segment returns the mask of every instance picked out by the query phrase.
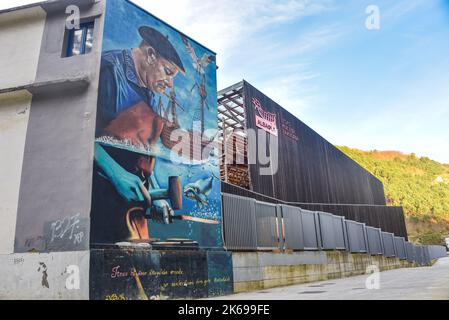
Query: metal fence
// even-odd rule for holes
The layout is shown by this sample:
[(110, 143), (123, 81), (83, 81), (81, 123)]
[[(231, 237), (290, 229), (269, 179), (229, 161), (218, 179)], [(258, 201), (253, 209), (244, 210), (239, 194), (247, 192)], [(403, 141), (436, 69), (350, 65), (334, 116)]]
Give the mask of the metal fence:
[(346, 244), (347, 240), (346, 241), (345, 221), (344, 217), (336, 216), (329, 213), (321, 212), (317, 212), (318, 219), (319, 223), (319, 234), (321, 238), (321, 248), (324, 250), (346, 250), (347, 246)]
[(320, 212), (317, 213), (318, 217), (321, 240), (321, 248), (324, 250), (336, 250), (337, 246), (335, 235), (333, 215), (328, 213)]
[(365, 224), (349, 220), (346, 220), (346, 228), (348, 237), (349, 249), (350, 253), (368, 253), (367, 246)]
[(415, 249), (415, 254), (416, 262), (421, 265), (426, 265), (426, 260), (424, 247), (422, 246), (416, 246)]
[(371, 255), (382, 255), (383, 253), (382, 238), (382, 233), (381, 229), (367, 226), (366, 229), (367, 238), (368, 246), (368, 250)]
[(410, 242), (406, 242), (407, 261), (408, 260), (410, 262), (415, 262), (416, 260), (415, 246), (411, 243)]
[(391, 233), (384, 232), (380, 229), (366, 226), (365, 224), (346, 219), (326, 212), (316, 212), (286, 205), (272, 204), (249, 198), (222, 193), (223, 230), (225, 245), (228, 250), (237, 251), (258, 251), (287, 250), (292, 251), (345, 250), (354, 253), (368, 253), (372, 255), (383, 255), (389, 258), (396, 258), (419, 264), (423, 266), (430, 265), (432, 261), (447, 256), (446, 248), (442, 246), (417, 246), (408, 242), (402, 237), (396, 237)]
[(347, 237), (345, 218), (341, 216), (337, 216), (333, 215), (332, 216), (334, 227), (334, 233), (336, 246), (336, 250), (344, 250), (348, 247), (347, 242), (348, 242)]
[(433, 245), (435, 246), (428, 246), (429, 254), (431, 260), (435, 260), (447, 256), (447, 252), (446, 247), (442, 246), (437, 246)]
[(257, 250), (272, 250), (281, 249), (280, 235), (279, 226), (280, 226), (279, 221), (277, 214), (277, 205), (256, 201), (255, 204), (256, 237), (257, 239)]
[(279, 206), (279, 211), (281, 215), (282, 223), (282, 238), (285, 250), (297, 250), (297, 251), (305, 249), (305, 245), (303, 228), (301, 211), (300, 208), (283, 205)]
[(321, 249), (320, 232), (318, 217), (317, 213), (315, 212), (305, 210), (301, 210), (301, 216), (303, 228), (304, 240), (304, 250), (314, 251)]
[(402, 260), (407, 260), (406, 245), (405, 238), (401, 237), (394, 237), (395, 243), (396, 253), (396, 257), (397, 257)]
[(396, 252), (395, 245), (394, 234), (385, 232), (382, 232), (383, 253), (383, 255), (386, 257), (392, 257), (390, 258), (396, 257)]
[(244, 197), (237, 196), (226, 194), (222, 194), (222, 209), (223, 227), (225, 244), (228, 250), (246, 250), (250, 251), (257, 250), (257, 237), (256, 230), (255, 207), (255, 200)]
[(421, 247), (423, 248), (423, 265), (429, 265), (431, 264), (431, 260), (429, 252), (429, 248), (430, 247), (426, 246)]

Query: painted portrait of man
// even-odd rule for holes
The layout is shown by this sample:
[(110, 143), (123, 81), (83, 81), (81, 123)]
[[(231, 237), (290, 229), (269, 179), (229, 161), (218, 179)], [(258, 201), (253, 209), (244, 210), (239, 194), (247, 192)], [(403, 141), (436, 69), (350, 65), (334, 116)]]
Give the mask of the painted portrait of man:
[[(215, 278), (222, 278), (223, 271), (228, 275), (231, 269), (223, 270), (222, 265), (228, 265), (229, 254), (208, 254), (208, 249), (218, 252), (223, 250), (219, 154), (206, 146), (213, 142), (218, 132), (217, 86), (215, 53), (129, 1), (111, 0), (107, 2), (99, 79), (94, 146), (90, 235), (90, 243), (95, 254), (90, 263), (96, 271), (91, 274), (93, 281), (107, 282), (108, 286), (100, 285), (92, 293), (101, 299), (114, 298), (114, 294), (125, 293), (124, 297), (134, 299), (155, 299), (189, 295), (201, 297), (215, 290), (223, 290), (224, 285), (220, 283), (209, 285)], [(201, 287), (170, 286), (181, 281), (203, 281)], [(193, 137), (199, 138), (199, 146), (179, 153), (178, 146), (194, 145)], [(162, 273), (171, 270), (178, 273)]]
[[(177, 52), (168, 39), (155, 29), (147, 26), (141, 26), (138, 31), (142, 39), (140, 45), (136, 48), (104, 52), (102, 56), (98, 105), (95, 151), (95, 175), (94, 180), (95, 194), (102, 197), (102, 201), (96, 201), (95, 213), (92, 217), (94, 225), (102, 225), (109, 233), (95, 232), (92, 241), (115, 242), (148, 238), (148, 228), (146, 220), (142, 213), (135, 214), (131, 209), (146, 201), (145, 190), (159, 188), (158, 181), (154, 178), (153, 171), (156, 159), (152, 148), (161, 136), (166, 123), (155, 111), (155, 94), (164, 93), (173, 86), (174, 77), (186, 72)], [(174, 212), (173, 205), (164, 199), (152, 201), (151, 211), (153, 220), (158, 223), (169, 224)]]
[[(193, 137), (212, 129), (212, 137), (218, 129), (216, 108), (211, 108), (216, 102), (216, 75), (215, 54), (157, 19), (138, 9), (126, 10), (124, 3), (115, 2), (115, 6), (108, 7), (101, 64), (97, 110), (91, 220), (91, 242), (95, 245), (154, 243), (174, 239), (188, 240), (201, 246), (210, 247), (222, 247), (221, 229), (220, 190), (218, 155), (214, 155), (204, 148), (209, 139), (200, 140), (200, 152), (207, 155), (199, 158), (193, 149), (186, 155), (177, 156), (176, 164), (171, 155), (176, 152), (179, 136), (172, 137), (178, 130), (189, 146)], [(195, 124), (199, 119), (200, 125)]]

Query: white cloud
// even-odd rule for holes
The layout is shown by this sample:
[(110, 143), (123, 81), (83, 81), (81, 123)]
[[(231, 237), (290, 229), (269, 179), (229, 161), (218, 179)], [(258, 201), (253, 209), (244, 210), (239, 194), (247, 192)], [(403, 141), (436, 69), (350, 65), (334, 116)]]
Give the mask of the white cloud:
[[(381, 19), (386, 22), (386, 25), (391, 26), (400, 21), (403, 17), (419, 8), (421, 6), (430, 3), (429, 0), (401, 0), (403, 1), (398, 1), (393, 5), (383, 12), (381, 8)], [(431, 1), (435, 0), (430, 0)]]
[[(218, 53), (218, 88), (223, 88), (241, 80), (255, 81), (254, 85), (279, 103), (293, 112), (311, 105), (318, 89), (309, 83), (320, 74), (310, 70), (310, 64), (303, 55), (331, 44), (341, 35), (335, 26), (326, 26), (314, 31), (294, 30), (295, 34), (272, 34), (271, 30), (307, 16), (314, 15), (332, 9), (332, 0), (311, 1), (307, 0), (251, 0), (241, 1), (237, 0), (215, 1), (193, 0), (178, 1), (172, 0), (136, 0), (134, 2)], [(284, 40), (286, 36), (292, 36), (293, 40), (288, 43)]]
[[(253, 44), (248, 48), (248, 52), (241, 59), (245, 61), (244, 74), (248, 81), (256, 80), (254, 85), (292, 113), (299, 117), (301, 111), (314, 105), (320, 97), (316, 79), (322, 76), (313, 63), (318, 52), (332, 45), (342, 37), (343, 33), (339, 27), (333, 26), (324, 26), (318, 29), (298, 31), (298, 35), (293, 35), (291, 40), (278, 41), (266, 38), (262, 38), (259, 43)], [(235, 68), (240, 73), (242, 68)]]
[(326, 10), (325, 1), (293, 0), (274, 1), (270, 0), (247, 0), (243, 1), (237, 0), (215, 1), (193, 0), (178, 1), (174, 0), (154, 0), (150, 2), (146, 0), (135, 0), (134, 2), (205, 45), (211, 49), (219, 53), (219, 63), (224, 64), (233, 51), (248, 42), (254, 34), (271, 26), (282, 24), (297, 18), (317, 13)]
[[(320, 13), (330, 9), (332, 0), (281, 0), (277, 1), (267, 0), (227, 0), (215, 1), (193, 0), (134, 0), (135, 3), (198, 41), (217, 53), (219, 69), (218, 86), (221, 88), (239, 81), (243, 78), (256, 79), (261, 90), (265, 90), (275, 99), (286, 106), (303, 107), (308, 104), (305, 94), (309, 94), (314, 90), (306, 83), (319, 75), (307, 69), (309, 63), (299, 62), (292, 64), (289, 60), (311, 51), (331, 42), (338, 36), (332, 28), (325, 28), (309, 33), (297, 30), (298, 35), (288, 46), (280, 39), (272, 38), (271, 32), (264, 32), (303, 17)], [(3, 0), (1, 6), (15, 6), (38, 1), (22, 0)]]

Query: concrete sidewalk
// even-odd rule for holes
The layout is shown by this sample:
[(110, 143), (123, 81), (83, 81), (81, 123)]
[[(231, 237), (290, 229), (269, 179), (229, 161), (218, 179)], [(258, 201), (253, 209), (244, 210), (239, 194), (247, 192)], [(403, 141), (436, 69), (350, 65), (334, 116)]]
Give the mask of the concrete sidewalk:
[(445, 258), (439, 260), (434, 266), (421, 268), (399, 269), (380, 273), (380, 289), (376, 290), (370, 290), (366, 288), (366, 281), (369, 276), (359, 276), (350, 278), (331, 280), (324, 282), (311, 283), (272, 289), (217, 298), (216, 300), (411, 300), (415, 299), (422, 300), (449, 300), (449, 258)]

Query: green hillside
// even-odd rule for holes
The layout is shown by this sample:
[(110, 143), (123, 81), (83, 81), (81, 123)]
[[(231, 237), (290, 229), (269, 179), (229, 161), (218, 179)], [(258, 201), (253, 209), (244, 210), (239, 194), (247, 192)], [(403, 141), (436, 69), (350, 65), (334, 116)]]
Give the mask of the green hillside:
[(338, 148), (372, 173), (384, 183), (388, 205), (403, 206), (406, 215), (408, 232), (411, 241), (424, 244), (442, 244), (445, 237), (449, 236), (449, 165), (439, 163), (428, 158), (420, 158), (413, 154), (407, 155), (393, 151), (363, 151), (346, 147)]

